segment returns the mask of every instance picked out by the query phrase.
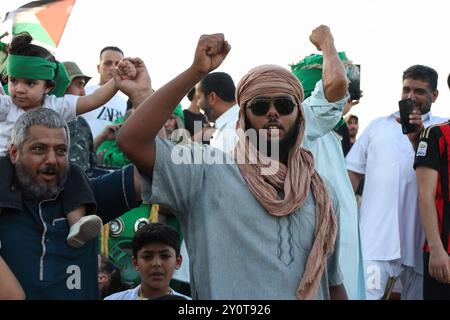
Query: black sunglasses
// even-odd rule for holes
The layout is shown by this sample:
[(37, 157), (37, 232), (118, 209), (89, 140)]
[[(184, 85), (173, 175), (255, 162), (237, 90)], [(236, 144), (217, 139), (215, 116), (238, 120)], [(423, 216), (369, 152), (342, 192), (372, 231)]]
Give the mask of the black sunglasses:
[(263, 97), (259, 98), (256, 98), (247, 104), (247, 108), (251, 110), (254, 115), (258, 116), (262, 116), (266, 114), (269, 110), (272, 103), (277, 111), (280, 115), (288, 115), (292, 113), (294, 109), (297, 105), (290, 97), (282, 97), (268, 98)]

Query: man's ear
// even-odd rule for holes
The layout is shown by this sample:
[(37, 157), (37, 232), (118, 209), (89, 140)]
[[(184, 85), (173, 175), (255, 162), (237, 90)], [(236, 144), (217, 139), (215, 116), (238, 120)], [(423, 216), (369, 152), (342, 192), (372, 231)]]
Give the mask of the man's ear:
[(100, 63), (99, 65), (98, 63), (97, 68), (98, 73), (100, 73)]
[(210, 94), (208, 94), (208, 101), (210, 105), (214, 105), (217, 102), (218, 98), (217, 94), (214, 92), (210, 92)]
[(439, 92), (440, 91), (436, 90), (432, 92), (432, 102), (434, 103), (436, 100), (439, 94)]
[(12, 163), (15, 164), (16, 164), (19, 156), (18, 155), (18, 151), (17, 147), (13, 144), (12, 144), (9, 152), (10, 158)]

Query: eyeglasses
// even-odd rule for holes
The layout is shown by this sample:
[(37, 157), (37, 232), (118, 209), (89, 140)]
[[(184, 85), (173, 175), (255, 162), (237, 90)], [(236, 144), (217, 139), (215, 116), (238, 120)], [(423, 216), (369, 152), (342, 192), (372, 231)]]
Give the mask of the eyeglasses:
[(255, 116), (262, 116), (266, 114), (269, 110), (272, 103), (277, 111), (280, 115), (288, 115), (292, 113), (294, 109), (297, 105), (290, 97), (282, 97), (268, 98), (262, 97), (260, 98), (256, 98), (247, 104), (247, 108), (249, 108)]

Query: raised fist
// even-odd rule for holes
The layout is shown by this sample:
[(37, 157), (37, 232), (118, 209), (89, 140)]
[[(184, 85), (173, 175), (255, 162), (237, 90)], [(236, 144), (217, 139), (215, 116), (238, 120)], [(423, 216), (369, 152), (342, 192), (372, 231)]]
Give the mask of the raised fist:
[(333, 42), (334, 40), (329, 27), (325, 25), (320, 25), (320, 26), (313, 30), (309, 38), (310, 40), (316, 47), (319, 51), (322, 51), (322, 49), (326, 43)]

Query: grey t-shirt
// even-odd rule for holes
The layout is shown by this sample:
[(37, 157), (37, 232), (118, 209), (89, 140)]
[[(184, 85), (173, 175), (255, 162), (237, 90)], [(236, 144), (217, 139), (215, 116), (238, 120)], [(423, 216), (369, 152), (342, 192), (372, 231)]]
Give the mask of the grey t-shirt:
[[(156, 138), (156, 161), (152, 177), (142, 175), (142, 194), (145, 201), (163, 205), (176, 215), (180, 221), (189, 254), (192, 299), (296, 299), (295, 293), (305, 269), (307, 259), (314, 239), (315, 223), (315, 202), (310, 192), (304, 205), (296, 212), (284, 217), (276, 217), (271, 215), (264, 209), (251, 192), (233, 160), (219, 150), (205, 145), (176, 145), (169, 141)], [(338, 252), (339, 245), (337, 240), (334, 253), (328, 259), (318, 293), (317, 299), (329, 299), (329, 286), (342, 285), (342, 277), (339, 269)], [(210, 161), (215, 152), (215, 159), (226, 160), (229, 164), (190, 164), (202, 158)], [(332, 192), (334, 210), (338, 215), (339, 207), (336, 198)]]

